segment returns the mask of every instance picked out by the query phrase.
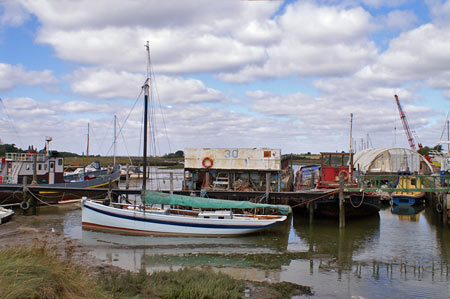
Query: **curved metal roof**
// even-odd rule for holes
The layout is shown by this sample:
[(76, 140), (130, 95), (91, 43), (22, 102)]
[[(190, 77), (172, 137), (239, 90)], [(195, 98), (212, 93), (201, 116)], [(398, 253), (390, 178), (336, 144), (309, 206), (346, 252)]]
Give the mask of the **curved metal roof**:
[[(422, 155), (412, 150), (404, 148), (370, 148), (356, 153), (354, 157), (354, 167), (364, 173), (371, 172), (395, 172), (408, 170), (412, 172), (417, 172), (432, 173), (432, 166)], [(426, 169), (421, 169), (421, 165), (426, 165)]]

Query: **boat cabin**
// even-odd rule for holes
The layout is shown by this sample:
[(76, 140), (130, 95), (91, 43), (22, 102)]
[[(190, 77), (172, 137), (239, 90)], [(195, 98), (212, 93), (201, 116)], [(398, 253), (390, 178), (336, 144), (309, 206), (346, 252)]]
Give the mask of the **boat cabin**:
[(36, 178), (38, 184), (49, 184), (64, 183), (64, 158), (59, 156), (57, 151), (51, 151), (47, 154), (42, 154), (34, 152), (22, 153), (6, 153), (5, 158), (2, 158), (0, 165), (0, 183), (7, 184), (22, 184), (25, 178), (26, 184), (31, 184), (33, 179), (33, 165), (36, 164)]
[(232, 211), (230, 210), (215, 210), (211, 211), (201, 211), (198, 215), (199, 218), (212, 219), (232, 219)]
[(339, 185), (339, 177), (341, 173), (345, 173), (344, 174), (345, 181), (351, 181), (353, 174), (353, 153), (321, 153), (321, 161), (320, 174), (318, 182), (318, 188), (337, 188)]

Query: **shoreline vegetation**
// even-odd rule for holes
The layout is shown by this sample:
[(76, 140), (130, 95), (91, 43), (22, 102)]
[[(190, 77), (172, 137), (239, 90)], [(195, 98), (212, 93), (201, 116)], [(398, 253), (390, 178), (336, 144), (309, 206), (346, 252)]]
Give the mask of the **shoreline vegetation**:
[[(110, 156), (90, 155), (89, 156), (79, 155), (75, 153), (65, 152), (59, 152), (57, 153), (65, 158), (65, 167), (82, 167), (88, 165), (94, 161), (100, 161), (102, 166), (112, 166), (114, 162), (114, 157)], [(162, 156), (152, 157), (148, 157), (148, 164), (151, 166), (163, 167), (167, 169), (184, 169), (184, 152), (180, 150), (174, 153), (170, 153)], [(320, 164), (320, 154), (312, 154), (310, 152), (303, 154), (287, 154), (282, 156), (286, 157), (290, 157), (292, 161), (292, 164)], [(27, 153), (28, 152), (44, 152), (44, 149), (38, 150), (31, 146), (26, 150), (18, 148), (13, 144), (0, 144), (0, 157), (4, 157), (7, 152)], [(116, 156), (115, 158), (116, 164), (138, 166), (142, 165), (142, 157), (136, 157)]]
[(63, 252), (46, 241), (42, 242), (35, 240), (33, 245), (29, 246), (21, 245), (2, 247), (0, 251), (0, 298), (14, 299), (19, 298), (266, 298), (287, 298), (298, 295), (313, 295), (311, 288), (287, 282), (272, 283), (237, 280), (224, 273), (214, 271), (210, 268), (183, 268), (176, 270), (147, 273), (144, 269), (137, 273), (106, 265), (86, 267), (73, 259), (76, 246), (66, 246)]

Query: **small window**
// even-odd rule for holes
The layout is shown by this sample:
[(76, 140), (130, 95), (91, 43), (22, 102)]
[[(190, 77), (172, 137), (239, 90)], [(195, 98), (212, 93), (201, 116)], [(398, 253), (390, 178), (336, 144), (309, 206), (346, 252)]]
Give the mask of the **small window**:
[(58, 159), (58, 165), (63, 165), (63, 159)]
[(205, 219), (209, 219), (211, 217), (208, 216), (204, 216)]
[(218, 219), (224, 219), (224, 217), (223, 216), (219, 216)]
[(39, 171), (42, 170), (42, 164), (38, 164), (38, 169)]
[(411, 184), (415, 186), (416, 186), (416, 179), (411, 179)]
[(44, 170), (46, 171), (48, 166), (46, 165), (48, 164), (44, 164)]
[(50, 169), (53, 169), (54, 167), (54, 163), (50, 163)]

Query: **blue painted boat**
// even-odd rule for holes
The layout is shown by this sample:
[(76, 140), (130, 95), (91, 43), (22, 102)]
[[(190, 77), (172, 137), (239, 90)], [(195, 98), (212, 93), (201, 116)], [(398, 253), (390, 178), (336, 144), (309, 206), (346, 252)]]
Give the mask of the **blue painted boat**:
[[(404, 206), (411, 206), (421, 204), (423, 204), (425, 197), (425, 192), (418, 191), (422, 185), (420, 177), (414, 176), (409, 176), (399, 175), (399, 181), (396, 187), (396, 191), (393, 193), (392, 197), (393, 205)], [(406, 189), (410, 190), (413, 189), (417, 189), (417, 191), (403, 191)]]

